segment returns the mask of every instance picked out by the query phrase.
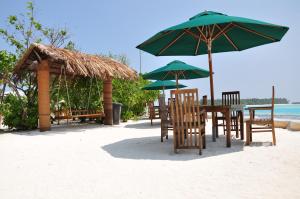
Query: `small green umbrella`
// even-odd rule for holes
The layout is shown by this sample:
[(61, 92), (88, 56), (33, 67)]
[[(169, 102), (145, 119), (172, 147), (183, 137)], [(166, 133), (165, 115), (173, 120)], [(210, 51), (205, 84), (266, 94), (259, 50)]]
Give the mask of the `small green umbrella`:
[[(162, 90), (164, 91), (166, 89), (170, 89), (177, 88), (177, 86), (175, 82), (173, 81), (168, 80), (162, 81), (158, 80), (158, 81), (153, 82), (143, 87), (142, 90)], [(179, 83), (178, 88), (183, 88), (187, 86), (181, 84), (180, 84)]]
[(160, 32), (155, 35), (136, 47), (157, 56), (192, 55), (192, 56), (204, 54), (208, 54), (210, 76), (211, 102), (213, 106), (214, 104), (213, 74), (211, 53), (234, 51), (240, 51), (257, 46), (280, 41), (280, 40), (290, 28), (260, 21), (239, 17), (229, 16), (221, 13), (209, 11), (205, 11), (191, 18), (187, 21), (178, 25), (171, 27)]
[(175, 60), (166, 65), (151, 72), (145, 74), (142, 76), (146, 79), (163, 80), (176, 80), (176, 84), (178, 84), (178, 79), (192, 79), (209, 77), (209, 71), (193, 66), (187, 64), (181, 61)]

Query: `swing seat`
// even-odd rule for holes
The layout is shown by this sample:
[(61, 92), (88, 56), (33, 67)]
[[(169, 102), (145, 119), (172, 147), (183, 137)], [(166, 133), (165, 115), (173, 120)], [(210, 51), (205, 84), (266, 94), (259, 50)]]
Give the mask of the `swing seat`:
[(93, 110), (72, 110), (72, 118), (76, 119), (76, 118), (80, 119), (84, 118), (93, 119), (100, 118), (98, 119), (103, 119), (105, 115), (104, 113), (99, 111)]
[(95, 119), (99, 118), (101, 121), (105, 116), (104, 112), (93, 110), (72, 110), (71, 109), (72, 113), (71, 115), (69, 110), (62, 110), (60, 111), (54, 111), (55, 116), (55, 120), (70, 119), (81, 119), (86, 118), (91, 119)]
[(58, 111), (54, 111), (54, 116), (55, 114), (54, 120), (70, 119), (72, 119), (72, 118), (68, 110), (60, 110)]

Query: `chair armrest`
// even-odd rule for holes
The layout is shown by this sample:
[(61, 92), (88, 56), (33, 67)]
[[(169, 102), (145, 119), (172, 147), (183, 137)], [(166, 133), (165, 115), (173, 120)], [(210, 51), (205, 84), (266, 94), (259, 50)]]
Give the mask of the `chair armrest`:
[(264, 110), (268, 110), (270, 111), (274, 108), (271, 106), (255, 106), (251, 107), (247, 107), (246, 109), (250, 110), (249, 111), (250, 121), (252, 121), (255, 117), (255, 111)]
[(248, 111), (262, 110), (272, 110), (273, 107), (271, 106), (258, 106), (256, 107), (247, 107), (246, 109), (250, 110)]

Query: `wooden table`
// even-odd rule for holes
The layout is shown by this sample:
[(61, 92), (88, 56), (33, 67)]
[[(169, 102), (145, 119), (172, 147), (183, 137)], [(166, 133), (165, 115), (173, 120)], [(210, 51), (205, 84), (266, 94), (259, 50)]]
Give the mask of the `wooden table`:
[[(215, 106), (205, 105), (200, 107), (203, 109), (207, 112), (218, 113), (218, 112), (223, 113), (226, 121), (226, 145), (227, 147), (231, 147), (231, 112), (236, 110), (239, 115), (240, 120), (241, 138), (243, 141), (244, 137), (244, 133), (243, 116), (243, 112), (244, 106), (242, 105), (237, 105), (225, 106), (219, 105)], [(212, 139), (214, 143), (216, 140), (217, 135), (216, 134), (216, 127), (213, 121), (212, 126)]]

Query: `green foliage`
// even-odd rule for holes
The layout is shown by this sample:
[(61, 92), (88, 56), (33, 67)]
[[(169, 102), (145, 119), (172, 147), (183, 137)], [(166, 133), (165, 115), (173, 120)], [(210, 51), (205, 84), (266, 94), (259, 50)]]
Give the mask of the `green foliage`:
[[(34, 5), (31, 0), (27, 4), (25, 13), (18, 16), (14, 15), (8, 16), (7, 21), (7, 25), (5, 29), (0, 27), (0, 38), (3, 38), (7, 43), (13, 47), (15, 51), (11, 54), (5, 51), (0, 51), (0, 70), (1, 82), (0, 80), (1, 92), (0, 105), (3, 107), (13, 107), (6, 104), (9, 103), (14, 103), (22, 104), (23, 108), (22, 114), (20, 116), (19, 112), (9, 111), (6, 112), (7, 118), (5, 119), (8, 126), (15, 125), (16, 128), (26, 129), (30, 129), (38, 126), (36, 121), (37, 115), (36, 109), (37, 89), (36, 77), (35, 73), (29, 73), (19, 74), (18, 78), (15, 77), (13, 73), (13, 68), (17, 59), (29, 48), (30, 44), (34, 42), (37, 43), (41, 42), (59, 47), (63, 45), (69, 38), (67, 30), (65, 28), (59, 29), (50, 28), (43, 25), (34, 17), (35, 10)], [(17, 101), (12, 100), (12, 96), (7, 98), (5, 104), (2, 104), (5, 90), (8, 87), (13, 92), (18, 99)], [(12, 108), (4, 110), (13, 110)], [(14, 113), (16, 117), (12, 117)], [(18, 106), (17, 106), (15, 111), (17, 110)], [(23, 122), (23, 125), (19, 124)]]
[[(75, 110), (84, 109), (96, 110), (103, 111), (102, 100), (101, 102), (102, 96), (102, 89), (103, 85), (102, 81), (96, 79), (86, 78), (77, 78), (67, 79), (67, 85), (65, 81), (64, 76), (61, 76), (61, 81), (59, 77), (53, 81), (51, 91), (51, 110), (64, 109), (70, 109), (70, 108)], [(57, 106), (60, 105), (60, 107)]]
[(23, 130), (32, 129), (36, 128), (37, 120), (38, 122), (37, 111), (37, 104), (31, 104), (30, 108), (27, 108), (30, 106), (25, 106), (23, 105), (28, 103), (26, 97), (22, 97), (20, 98), (12, 94), (10, 94), (5, 97), (3, 102), (0, 106), (0, 111), (4, 117), (4, 122), (3, 120), (4, 125), (5, 125), (12, 129), (16, 129)]
[(113, 100), (114, 102), (118, 102), (123, 104), (122, 109), (121, 116), (124, 121), (126, 121), (129, 119), (135, 118), (144, 114), (145, 108), (147, 103), (156, 99), (159, 93), (159, 91), (145, 91), (141, 90), (141, 88), (150, 83), (146, 80), (145, 80), (141, 77), (139, 77), (139, 79), (135, 81), (122, 80), (118, 79), (113, 80)]
[[(75, 50), (75, 44), (69, 40), (68, 32), (65, 28), (57, 29), (43, 25), (34, 17), (35, 6), (30, 0), (26, 7), (26, 13), (19, 16), (12, 15), (7, 18), (7, 28), (0, 28), (0, 36), (10, 45), (15, 49), (13, 54), (4, 51), (0, 51), (0, 86), (2, 86), (2, 93), (0, 103), (0, 110), (5, 118), (3, 123), (11, 128), (24, 129), (32, 129), (37, 127), (37, 120), (38, 116), (37, 107), (37, 89), (36, 74), (27, 72), (23, 74), (19, 74), (18, 78), (14, 77), (13, 71), (16, 61), (29, 47), (32, 42), (38, 43), (42, 42), (48, 44), (58, 47), (65, 47), (66, 49)], [(59, 108), (84, 109), (103, 110), (102, 106), (103, 82), (98, 80), (86, 78), (73, 78), (67, 80), (67, 85), (57, 77), (52, 77), (51, 86), (51, 109), (56, 110)], [(141, 88), (148, 82), (141, 78), (135, 81), (113, 80), (113, 101), (123, 103), (122, 119), (126, 120), (140, 116), (144, 111), (147, 102), (156, 98), (159, 91), (142, 91)], [(110, 53), (109, 56), (129, 66), (129, 61), (125, 55), (114, 55)], [(3, 98), (6, 85), (13, 93)]]
[[(129, 119), (136, 119), (140, 116), (144, 114), (146, 106), (148, 102), (153, 101), (158, 98), (159, 91), (145, 91), (141, 90), (142, 87), (150, 83), (148, 80), (144, 80), (141, 76), (138, 80), (131, 81), (119, 79), (113, 79), (113, 102), (123, 103), (121, 115), (123, 121), (127, 121)], [(124, 64), (129, 65), (129, 61), (126, 55), (115, 55), (110, 52), (108, 56), (119, 61)]]
[(16, 61), (16, 57), (15, 55), (4, 50), (1, 50), (0, 53), (0, 77), (2, 81), (5, 77), (6, 76), (11, 76), (14, 66), (14, 65)]

